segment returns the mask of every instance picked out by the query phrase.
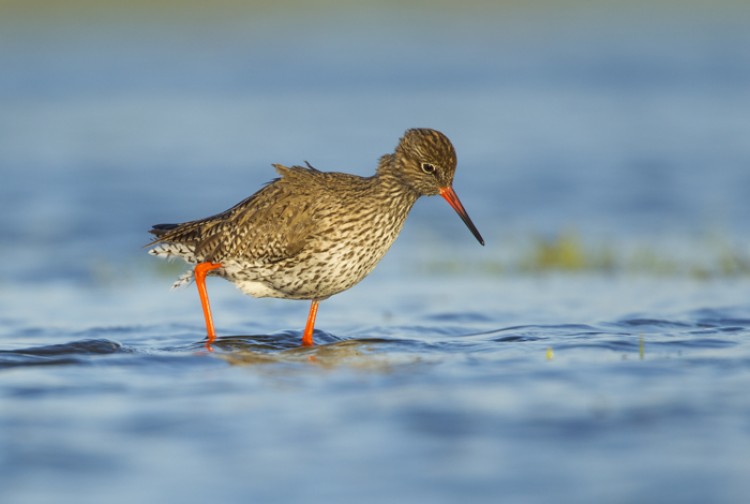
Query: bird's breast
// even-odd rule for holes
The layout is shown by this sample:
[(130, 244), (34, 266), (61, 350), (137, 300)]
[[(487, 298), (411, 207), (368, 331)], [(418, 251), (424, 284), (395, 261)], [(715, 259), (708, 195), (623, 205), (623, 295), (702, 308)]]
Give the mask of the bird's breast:
[(408, 211), (401, 213), (372, 211), (363, 207), (356, 215), (322, 218), (315, 232), (311, 235), (297, 254), (275, 263), (265, 264), (256, 261), (252, 264), (238, 265), (227, 269), (227, 277), (246, 293), (258, 297), (268, 296), (295, 299), (324, 299), (354, 286), (372, 271), (392, 245), (402, 228)]

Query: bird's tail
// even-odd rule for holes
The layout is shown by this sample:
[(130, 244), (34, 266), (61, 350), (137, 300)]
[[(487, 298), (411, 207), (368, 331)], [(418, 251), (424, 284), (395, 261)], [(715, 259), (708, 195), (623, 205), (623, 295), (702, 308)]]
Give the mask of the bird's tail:
[(148, 232), (154, 235), (158, 238), (162, 237), (170, 231), (175, 229), (180, 225), (171, 223), (169, 224), (159, 224), (153, 225), (151, 230)]
[[(149, 232), (157, 238), (147, 244), (146, 247), (153, 247), (147, 252), (151, 255), (167, 259), (181, 258), (190, 264), (196, 264), (198, 261), (195, 251), (195, 246), (189, 242), (178, 241), (182, 230), (177, 228), (183, 227), (179, 224), (158, 224), (153, 226)], [(177, 288), (188, 284), (192, 282), (194, 278), (194, 272), (192, 268), (179, 277), (172, 287)]]

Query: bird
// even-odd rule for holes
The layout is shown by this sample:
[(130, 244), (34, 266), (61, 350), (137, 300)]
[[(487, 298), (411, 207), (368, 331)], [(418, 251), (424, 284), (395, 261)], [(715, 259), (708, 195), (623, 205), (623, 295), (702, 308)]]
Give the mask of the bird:
[(453, 189), (457, 158), (452, 142), (440, 131), (427, 128), (411, 128), (403, 134), (393, 152), (380, 157), (375, 174), (371, 176), (319, 171), (308, 163), (303, 166), (273, 165), (280, 176), (272, 180), (252, 195), (225, 211), (205, 218), (176, 224), (157, 224), (149, 231), (155, 238), (146, 245), (149, 254), (163, 258), (181, 258), (192, 266), (172, 287), (179, 287), (195, 281), (199, 295), (207, 331), (206, 348), (211, 352), (216, 336), (206, 285), (206, 276), (217, 276), (233, 282), (243, 293), (256, 297), (270, 297), (311, 301), (308, 317), (302, 336), (301, 346), (314, 346), (313, 334), (319, 303), (355, 285), (371, 272), (396, 240), (412, 207), (421, 196), (441, 195), (455, 211), (482, 246), (485, 242)]

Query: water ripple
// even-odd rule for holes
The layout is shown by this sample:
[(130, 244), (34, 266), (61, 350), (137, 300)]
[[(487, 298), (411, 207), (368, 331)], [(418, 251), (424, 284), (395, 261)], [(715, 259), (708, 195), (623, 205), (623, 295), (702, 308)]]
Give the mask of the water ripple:
[[(516, 324), (472, 332), (471, 324), (448, 326), (442, 322), (455, 319), (455, 313), (446, 318), (429, 315), (422, 324), (363, 328), (333, 333), (319, 330), (315, 332), (316, 348), (300, 348), (300, 332), (295, 330), (270, 333), (222, 336), (214, 344), (214, 355), (232, 363), (257, 363), (306, 361), (311, 355), (332, 362), (337, 355), (342, 362), (354, 355), (402, 356), (406, 354), (426, 356), (439, 359), (460, 353), (473, 354), (487, 353), (501, 359), (526, 347), (535, 351), (553, 349), (559, 355), (578, 350), (597, 350), (609, 352), (650, 354), (688, 350), (713, 350), (730, 349), (743, 344), (750, 329), (750, 319), (736, 313), (714, 309), (694, 311), (668, 318), (637, 316), (596, 323)], [(134, 326), (96, 327), (74, 333), (70, 336), (91, 335), (99, 338), (75, 339), (65, 343), (0, 350), (0, 368), (24, 366), (84, 364), (115, 355), (130, 355), (132, 364), (151, 364), (156, 359), (180, 358), (186, 355), (206, 356), (205, 343), (194, 339), (194, 329), (177, 325), (160, 326)], [(36, 338), (56, 336), (40, 329), (28, 328), (23, 336)], [(477, 320), (476, 325), (486, 325), (488, 318), (467, 314), (468, 319)]]
[(45, 365), (80, 364), (88, 360), (86, 356), (103, 355), (131, 352), (119, 343), (106, 339), (88, 339), (86, 340), (77, 340), (66, 343), (23, 348), (14, 350), (0, 350), (0, 368), (7, 367)]

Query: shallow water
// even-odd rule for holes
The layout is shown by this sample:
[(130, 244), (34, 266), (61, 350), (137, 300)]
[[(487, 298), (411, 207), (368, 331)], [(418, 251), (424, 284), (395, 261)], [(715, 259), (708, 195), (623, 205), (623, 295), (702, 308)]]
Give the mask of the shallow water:
[[(456, 502), (743, 502), (750, 489), (750, 278), (726, 267), (719, 242), (748, 251), (750, 64), (746, 6), (733, 4), (712, 9), (591, 11), (579, 7), (437, 14), (383, 9), (299, 14), (283, 11), (166, 21), (136, 13), (124, 18), (41, 20), (26, 23), (0, 16), (0, 170), (0, 236), (0, 502), (366, 502), (403, 501)], [(319, 168), (368, 174), (406, 127), (429, 126), (445, 130), (459, 150), (456, 189), (488, 244), (482, 249), (442, 200), (420, 200), (392, 251), (362, 284), (321, 304), (313, 349), (297, 347), (308, 303), (247, 298), (221, 280), (209, 281), (219, 337), (212, 354), (203, 348), (203, 324), (194, 288), (168, 291), (179, 270), (145, 255), (146, 230), (154, 223), (195, 218), (225, 209), (274, 176), (269, 164), (310, 162)], [(534, 250), (528, 244), (568, 229), (577, 230), (583, 243), (610, 243), (616, 254), (645, 247), (650, 261), (679, 261), (685, 268), (588, 268), (568, 273), (512, 267)]]
[[(124, 292), (84, 292), (68, 289), (66, 302), (88, 306), (91, 297), (114, 296), (122, 306), (112, 325), (96, 325), (62, 315), (53, 324), (36, 325), (23, 315), (4, 319), (2, 335), (2, 488), (5, 502), (155, 500), (159, 499), (286, 502), (300, 499), (373, 502), (391, 498), (494, 501), (501, 496), (510, 500), (740, 502), (746, 493), (750, 435), (750, 306), (735, 302), (750, 298), (750, 283), (646, 280), (562, 276), (531, 279), (424, 279), (405, 290), (397, 277), (375, 283), (322, 303), (315, 349), (298, 348), (300, 328), (307, 307), (302, 303), (240, 299), (231, 289), (216, 288), (217, 324), (221, 337), (210, 354), (199, 339), (202, 329), (194, 291), (169, 295), (163, 287), (149, 282)], [(156, 322), (156, 291), (168, 307), (178, 297), (183, 316)], [(449, 294), (475, 289), (474, 299)]]

